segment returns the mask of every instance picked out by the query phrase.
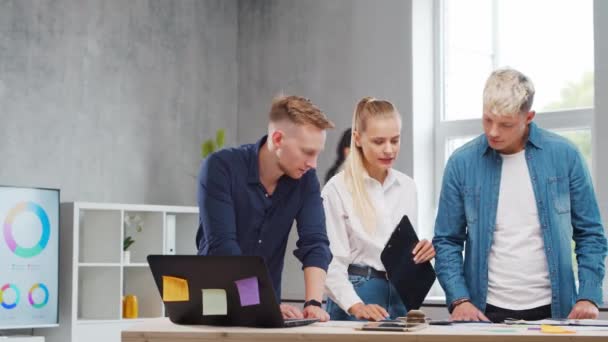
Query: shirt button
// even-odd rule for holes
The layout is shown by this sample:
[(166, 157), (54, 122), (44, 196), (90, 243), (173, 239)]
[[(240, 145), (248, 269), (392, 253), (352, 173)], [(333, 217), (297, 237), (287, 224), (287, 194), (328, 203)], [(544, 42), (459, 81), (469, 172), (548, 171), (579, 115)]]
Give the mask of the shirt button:
[(262, 240), (259, 240), (258, 243), (261, 244), (262, 242)]
[(264, 194), (267, 199), (269, 196), (269, 195), (270, 194), (266, 193)]

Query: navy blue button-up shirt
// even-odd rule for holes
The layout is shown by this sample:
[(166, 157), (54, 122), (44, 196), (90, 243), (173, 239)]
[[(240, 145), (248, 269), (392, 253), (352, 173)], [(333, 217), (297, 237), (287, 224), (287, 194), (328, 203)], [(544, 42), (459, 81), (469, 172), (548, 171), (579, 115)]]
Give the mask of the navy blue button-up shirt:
[(326, 270), (332, 258), (326, 232), (324, 211), (320, 194), (320, 187), (315, 170), (308, 171), (298, 181), (285, 175), (279, 179), (276, 189), (271, 196), (267, 194), (259, 178), (258, 160), (259, 150), (266, 142), (266, 136), (254, 144), (249, 144), (238, 147), (221, 150), (210, 155), (203, 161), (198, 179), (199, 184), (198, 201), (200, 211), (199, 218), (199, 228), (196, 238), (199, 255), (249, 255), (262, 256), (267, 264), (277, 298), (280, 299), (281, 285), (281, 276), (289, 233), (295, 220), (297, 224), (299, 239), (294, 254), (302, 263), (304, 267), (314, 266)]

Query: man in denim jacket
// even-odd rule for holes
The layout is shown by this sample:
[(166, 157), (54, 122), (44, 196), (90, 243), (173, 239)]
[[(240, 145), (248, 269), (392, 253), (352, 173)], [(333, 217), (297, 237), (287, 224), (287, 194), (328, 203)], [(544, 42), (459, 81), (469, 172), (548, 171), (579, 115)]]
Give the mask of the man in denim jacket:
[[(445, 167), (433, 242), (436, 252), (436, 269), (438, 278), (446, 294), (446, 301), (453, 320), (490, 320), (497, 322), (510, 318), (533, 320), (547, 318), (598, 318), (598, 305), (602, 305), (602, 287), (607, 244), (591, 179), (583, 158), (575, 146), (566, 139), (538, 127), (532, 121), (536, 113), (532, 109), (534, 86), (528, 77), (513, 69), (502, 69), (492, 72), (486, 83), (483, 96), (483, 127), (485, 133), (454, 152)], [(572, 239), (578, 263), (578, 292), (575, 282), (572, 260)]]

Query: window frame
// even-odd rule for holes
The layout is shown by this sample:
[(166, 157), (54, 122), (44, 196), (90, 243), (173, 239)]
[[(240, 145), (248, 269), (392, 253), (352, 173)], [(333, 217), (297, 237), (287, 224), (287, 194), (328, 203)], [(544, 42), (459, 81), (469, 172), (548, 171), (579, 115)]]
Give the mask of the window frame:
[[(434, 109), (434, 128), (435, 144), (434, 148), (435, 180), (433, 189), (435, 209), (437, 208), (438, 201), (444, 169), (447, 159), (447, 145), (450, 139), (466, 136), (477, 136), (483, 133), (481, 118), (473, 119), (446, 120), (445, 67), (444, 27), (445, 19), (445, 0), (433, 0), (434, 22), (433, 38), (434, 46), (434, 95), (435, 100)], [(592, 107), (553, 111), (537, 112), (534, 120), (540, 127), (550, 130), (589, 130), (593, 143), (594, 111)], [(492, 60), (494, 69), (498, 68), (500, 59), (497, 41), (496, 24), (498, 16), (496, 9), (498, 0), (492, 0), (493, 12), (493, 56)], [(594, 164), (596, 151), (592, 150), (591, 158)], [(590, 171), (593, 178), (596, 178), (593, 165)]]

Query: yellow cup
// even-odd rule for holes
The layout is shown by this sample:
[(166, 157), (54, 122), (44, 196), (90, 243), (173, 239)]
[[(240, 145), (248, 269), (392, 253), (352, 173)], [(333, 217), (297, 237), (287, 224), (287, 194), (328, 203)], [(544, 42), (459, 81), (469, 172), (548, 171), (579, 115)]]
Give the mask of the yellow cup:
[(134, 295), (127, 295), (123, 296), (123, 318), (129, 319), (138, 318), (138, 308), (137, 297)]

